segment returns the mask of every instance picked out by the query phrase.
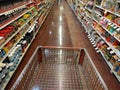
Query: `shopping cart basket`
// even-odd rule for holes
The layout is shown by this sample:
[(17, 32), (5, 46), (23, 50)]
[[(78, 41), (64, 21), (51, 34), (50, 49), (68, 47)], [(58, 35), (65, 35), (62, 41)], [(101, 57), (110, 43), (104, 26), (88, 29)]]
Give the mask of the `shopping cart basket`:
[(86, 50), (84, 49), (69, 47), (61, 47), (43, 46), (39, 46), (35, 51), (28, 63), (21, 74), (16, 81), (11, 89), (14, 90), (55, 90), (108, 90), (106, 85), (96, 68), (94, 64), (88, 54)]

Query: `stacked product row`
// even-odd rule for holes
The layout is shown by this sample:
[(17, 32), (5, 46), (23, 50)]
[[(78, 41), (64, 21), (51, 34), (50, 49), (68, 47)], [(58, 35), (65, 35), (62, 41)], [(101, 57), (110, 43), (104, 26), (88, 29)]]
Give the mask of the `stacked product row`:
[[(16, 0), (10, 0), (14, 2), (12, 3), (19, 1), (20, 5), (20, 6), (14, 6), (18, 4), (14, 4), (8, 3), (10, 4), (9, 7), (11, 7), (10, 10), (1, 12), (0, 15), (0, 35), (0, 77), (1, 75), (0, 82), (0, 88), (3, 90), (4, 90), (9, 81), (17, 68), (19, 65), (23, 57), (34, 39), (38, 32), (46, 17), (48, 13), (48, 12), (52, 6), (54, 0), (44, 0), (37, 2), (36, 2), (33, 0), (33, 2), (26, 0), (20, 0), (14, 1)], [(1, 3), (7, 3), (7, 0), (5, 0)], [(12, 7), (16, 7), (16, 8), (12, 8)], [(21, 6), (21, 4), (22, 4), (24, 5)], [(19, 9), (16, 9), (17, 7)], [(23, 12), (25, 13), (20, 13)], [(29, 5), (28, 3), (29, 1)]]
[[(33, 20), (34, 22), (34, 17), (32, 17), (36, 15), (36, 10), (33, 10), (33, 9), (29, 12), (28, 12), (24, 15), (12, 23), (10, 24), (12, 25), (9, 25), (4, 28), (0, 30), (0, 38), (1, 36), (0, 45), (2, 46), (2, 45), (3, 44), (5, 43), (5, 45), (3, 45), (3, 47), (2, 47), (1, 48), (2, 51), (6, 53), (4, 55), (0, 55), (1, 56), (0, 59), (1, 57), (1, 61), (4, 57), (9, 51), (16, 43), (17, 42), (21, 39), (21, 35), (22, 37), (28, 29), (32, 24)], [(9, 39), (11, 38), (12, 39), (7, 42), (6, 41)], [(24, 23), (25, 25), (23, 28)], [(27, 22), (28, 20), (29, 22)], [(30, 18), (30, 21), (29, 20)]]
[(120, 1), (118, 0), (67, 0), (70, 2), (74, 3), (69, 5), (74, 5), (75, 9), (73, 9), (79, 20), (82, 24), (85, 29), (85, 31), (88, 35), (88, 39), (89, 38), (91, 43), (97, 52), (101, 54), (110, 68), (111, 70), (119, 81), (120, 81), (120, 47)]
[[(26, 5), (30, 3), (30, 0), (8, 0), (10, 1), (6, 0), (0, 0), (0, 7), (1, 5), (0, 10), (0, 14), (4, 13), (2, 12), (7, 12), (7, 13), (11, 12), (18, 9), (15, 8), (19, 6), (20, 6), (20, 7), (24, 5)], [(9, 12), (8, 10), (9, 8)], [(14, 10), (11, 10), (12, 9)]]

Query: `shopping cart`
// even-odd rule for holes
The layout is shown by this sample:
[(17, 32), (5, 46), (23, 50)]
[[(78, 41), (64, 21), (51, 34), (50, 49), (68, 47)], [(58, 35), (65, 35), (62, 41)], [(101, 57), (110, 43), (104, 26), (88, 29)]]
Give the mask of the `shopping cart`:
[(88, 54), (86, 50), (84, 49), (75, 48), (71, 47), (61, 47), (43, 46), (39, 46), (35, 51), (31, 58), (19, 77), (18, 78), (11, 89), (12, 90), (108, 90), (106, 85), (96, 68), (94, 64)]

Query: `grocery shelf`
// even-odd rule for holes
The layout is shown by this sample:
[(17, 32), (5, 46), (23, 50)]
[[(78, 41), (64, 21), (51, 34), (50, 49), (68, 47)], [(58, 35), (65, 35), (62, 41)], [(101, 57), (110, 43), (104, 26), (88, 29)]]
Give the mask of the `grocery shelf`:
[(7, 44), (18, 32), (20, 32), (23, 27), (25, 27), (25, 25), (37, 15), (37, 14), (38, 13), (34, 14), (34, 16), (27, 20), (25, 24), (18, 29), (15, 33), (4, 42), (0, 47), (1, 48)]
[(95, 30), (98, 34), (105, 42), (109, 47), (110, 45), (110, 47), (116, 54), (120, 59), (120, 51), (116, 49), (115, 48), (111, 43), (107, 42), (103, 36), (98, 32), (100, 31)]
[(116, 74), (118, 73), (114, 71), (113, 70), (113, 65), (108, 61), (106, 59), (104, 55), (100, 49), (99, 48), (100, 53), (103, 57), (105, 61), (111, 70), (111, 73), (113, 73), (120, 83), (120, 76)]
[(87, 10), (92, 13), (92, 10), (86, 7), (85, 6), (86, 10)]
[[(95, 23), (96, 21), (96, 24), (100, 26), (104, 31), (105, 29), (105, 32), (107, 32), (119, 42), (120, 42), (120, 40), (118, 36), (116, 35), (117, 31), (116, 29), (116, 33), (111, 33), (106, 27), (101, 24), (99, 20), (99, 19), (101, 20), (100, 18), (102, 18), (108, 22), (109, 23), (113, 24), (113, 27), (114, 25), (117, 29), (120, 28), (120, 26), (116, 23), (113, 21), (113, 18), (117, 17), (118, 19), (120, 16), (120, 14), (117, 12), (112, 11), (108, 10), (102, 6), (103, 4), (103, 0), (101, 1), (91, 0), (93, 1), (89, 0), (75, 0), (76, 5), (74, 5), (75, 8), (77, 4), (79, 6), (81, 7), (76, 9), (78, 11), (77, 16), (75, 12), (75, 16), (76, 15), (78, 19), (81, 23), (85, 30), (85, 33), (88, 33), (88, 36), (91, 30), (93, 30), (93, 31), (95, 30), (95, 32), (93, 32), (99, 35), (99, 38), (103, 39), (103, 40), (105, 43), (107, 45), (114, 51), (116, 55), (120, 58), (120, 50), (119, 50), (112, 45), (112, 43), (109, 43), (102, 35), (99, 31), (100, 30), (96, 30), (95, 28), (97, 28), (92, 25), (94, 21)], [(118, 80), (120, 83), (120, 77), (114, 70), (113, 72), (115, 76)], [(97, 50), (96, 52), (100, 52), (104, 59), (106, 60), (103, 53), (97, 48), (97, 49), (95, 47), (95, 50)], [(107, 61), (108, 66), (112, 69), (110, 70), (113, 70), (113, 66), (112, 63), (108, 62)], [(68, 1), (69, 5), (70, 5), (74, 3), (74, 1), (67, 0), (71, 2), (69, 3)], [(95, 17), (98, 18), (99, 18), (98, 20), (94, 18), (94, 14), (95, 15), (100, 17)], [(116, 1), (116, 6), (119, 1), (120, 3), (120, 0), (116, 0), (115, 3)], [(109, 18), (111, 19), (107, 19), (107, 15), (110, 14), (108, 17)], [(95, 42), (96, 43), (94, 40), (94, 39), (95, 38), (90, 38), (93, 39), (93, 41), (90, 42)], [(95, 43), (92, 43), (93, 47), (97, 46), (93, 44)], [(86, 2), (85, 4), (84, 1), (88, 1), (88, 3)], [(97, 3), (100, 3), (100, 5), (97, 5)], [(81, 15), (84, 13), (86, 15)], [(83, 8), (84, 8), (84, 10), (80, 9)], [(82, 17), (82, 18), (79, 17), (83, 16)], [(89, 38), (89, 36), (87, 37)], [(116, 8), (117, 10), (117, 7)], [(119, 7), (118, 8), (119, 10)]]
[(92, 19), (96, 22), (106, 31), (112, 36), (114, 36), (115, 39), (120, 42), (120, 39), (119, 39), (115, 36), (106, 28), (95, 19), (94, 18)]
[(95, 10), (94, 12), (99, 15), (102, 16), (99, 12)]
[[(6, 83), (3, 84), (2, 90), (4, 90), (9, 81), (13, 75), (18, 67), (24, 56), (27, 51), (35, 38), (37, 34), (43, 23), (48, 14), (49, 13), (47, 13), (44, 19), (37, 30), (32, 40), (31, 41), (31, 42), (26, 48), (24, 52), (20, 58), (19, 57), (19, 61), (15, 69), (13, 70), (15, 71), (11, 71), (9, 74), (9, 76), (10, 78), (6, 79)], [(36, 22), (36, 21), (35, 20), (35, 22)], [(33, 24), (34, 26), (34, 23)], [(29, 30), (29, 29), (28, 28), (28, 30)]]
[(43, 6), (39, 8), (38, 11), (40, 11), (43, 7)]
[(36, 5), (39, 5), (45, 2), (46, 1), (41, 1)]
[(11, 19), (6, 21), (7, 22), (5, 22), (1, 24), (0, 25), (0, 30), (8, 25), (13, 22), (17, 19), (24, 15), (27, 11), (26, 9), (25, 11), (24, 11), (18, 15), (17, 15)]
[(113, 35), (115, 34), (113, 34), (109, 31), (107, 30), (109, 29), (107, 29), (99, 23), (102, 27), (102, 28), (108, 32), (111, 36), (114, 36), (115, 39), (120, 42), (120, 38), (119, 40), (116, 36)]
[(116, 73), (118, 72), (113, 71), (112, 72), (115, 76), (120, 83), (120, 76)]
[[(31, 42), (26, 48), (24, 52), (20, 58), (19, 57), (19, 61), (15, 69), (13, 70), (15, 71), (11, 71), (9, 74), (9, 76), (10, 78), (6, 79), (6, 83), (3, 84), (2, 90), (4, 90), (9, 81), (13, 75), (18, 67), (24, 56), (27, 51), (35, 38), (42, 24), (41, 24), (34, 36), (32, 40), (31, 41)], [(33, 24), (37, 21), (33, 21), (35, 22), (31, 25), (35, 25)], [(29, 27), (28, 31), (31, 27), (33, 26), (30, 27)], [(21, 36), (22, 38), (25, 34), (22, 36)], [(26, 30), (26, 32), (27, 32), (27, 31)], [(20, 40), (21, 40), (21, 39), (20, 38)], [(19, 42), (19, 41), (18, 40), (18, 42)], [(14, 47), (13, 46), (13, 48), (14, 48)]]
[(17, 15), (13, 18), (2, 24), (0, 24), (0, 30), (8, 25), (16, 20), (21, 17), (26, 13), (32, 10), (34, 8), (31, 8), (31, 9), (23, 11), (23, 12)]
[(14, 70), (9, 72), (9, 77), (10, 78), (6, 79), (6, 83), (3, 84), (1, 90), (4, 90), (9, 82), (13, 75), (17, 69), (23, 58), (25, 54), (29, 48), (34, 39), (32, 39), (31, 42), (26, 48), (24, 52), (21, 57), (20, 57), (17, 65), (15, 69)]
[(98, 5), (94, 5), (97, 7), (103, 10), (115, 15), (119, 17), (120, 17), (120, 14), (118, 14), (109, 10), (106, 9)]
[[(111, 71), (115, 76), (120, 83), (120, 76), (116, 74), (118, 73), (114, 71), (113, 70), (113, 65), (108, 61), (106, 59), (104, 55), (100, 49), (99, 50), (100, 54), (101, 54), (105, 61), (108, 65), (111, 70)], [(105, 39), (106, 38), (103, 38), (101, 34), (97, 31), (96, 31), (101, 38), (109, 45), (116, 54), (117, 56), (119, 54), (118, 58), (119, 57), (120, 59), (120, 52), (117, 53), (116, 51), (111, 44), (108, 43)]]
[(107, 17), (104, 17), (105, 19), (115, 25), (120, 28), (120, 26), (106, 18)]
[(75, 13), (75, 11), (72, 6), (71, 4), (70, 6), (71, 8), (74, 13)]
[(39, 5), (42, 3), (42, 2), (41, 1), (36, 4)]
[[(113, 70), (113, 65), (108, 61), (106, 59), (104, 55), (100, 49), (99, 50), (99, 51), (102, 56), (109, 67), (111, 71), (115, 76), (120, 83), (120, 76), (116, 74), (118, 73), (114, 71)], [(100, 35), (98, 31), (96, 31), (103, 40), (105, 40), (101, 35), (101, 33)]]
[[(37, 34), (39, 30), (44, 22), (44, 21), (49, 13), (49, 11), (47, 11), (47, 13), (43, 20), (39, 26), (39, 27), (36, 33), (35, 34), (34, 39)], [(39, 16), (41, 14), (40, 12)], [(50, 7), (50, 9), (51, 9), (51, 8)]]
[(78, 18), (78, 19), (81, 23), (87, 33), (87, 27), (85, 27), (85, 26), (82, 21), (81, 21), (79, 17)]
[(48, 14), (47, 14), (43, 21), (42, 22), (39, 26), (39, 27), (33, 38), (35, 38), (35, 37), (39, 31), (39, 30), (41, 27), (44, 21)]
[[(86, 13), (86, 16), (91, 19), (92, 19), (92, 17)], [(88, 19), (87, 21), (89, 21)]]
[(103, 57), (106, 62), (111, 70), (113, 71), (113, 65), (108, 61), (106, 59), (104, 55), (100, 49), (99, 48), (100, 53)]
[(27, 7), (25, 6), (31, 3), (33, 2), (27, 2), (23, 4), (20, 4), (22, 5), (12, 7), (6, 10), (2, 10), (0, 11), (0, 15), (7, 14), (13, 11), (20, 9)]
[[(116, 54), (120, 59), (120, 51), (114, 48), (114, 46), (113, 46), (104, 39), (106, 38), (102, 38), (104, 37), (96, 30), (95, 30), (98, 34), (105, 42), (106, 44), (110, 46), (112, 50), (116, 53)], [(94, 20), (100, 25), (109, 33), (113, 36), (106, 28), (101, 25), (98, 21), (93, 18), (93, 20)], [(78, 17), (79, 21), (83, 24), (82, 25), (85, 29), (87, 32), (87, 29), (83, 23), (81, 22), (79, 18)], [(119, 41), (117, 37), (115, 37), (119, 42), (120, 40)], [(93, 29), (96, 29), (93, 27), (92, 25)]]
[(2, 58), (0, 62), (3, 62), (6, 57), (8, 56), (18, 43), (28, 31), (29, 29), (30, 30), (32, 26), (33, 26), (36, 21), (34, 21), (34, 22), (28, 29), (28, 30), (26, 30), (22, 36), (20, 37), (22, 38), (18, 38), (20, 39), (16, 41), (18, 42), (14, 43), (14, 44), (7, 54), (4, 54), (6, 55)]
[[(28, 50), (29, 48), (36, 36), (39, 31), (39, 30), (44, 22), (44, 21), (48, 14), (51, 8), (50, 9), (50, 5), (49, 8), (45, 9), (44, 8), (44, 13), (42, 13), (41, 17), (40, 16), (41, 13), (38, 14), (38, 12), (34, 13), (34, 15), (32, 17), (28, 18), (28, 19), (24, 24), (24, 25), (19, 28), (11, 37), (7, 39), (8, 40), (4, 42), (0, 47), (1, 49), (6, 43), (7, 45), (7, 41), (8, 43), (16, 34), (17, 36), (17, 32), (18, 34), (22, 28), (25, 27), (26, 24), (35, 17), (35, 19), (31, 26), (29, 26), (29, 27), (19, 39), (20, 40), (17, 40), (16, 44), (15, 42), (13, 46), (9, 51), (0, 62), (4, 61), (4, 60), (11, 52), (15, 47), (17, 44), (23, 37), (27, 32), (31, 31), (31, 28), (35, 26), (35, 22), (36, 24), (39, 17), (40, 19), (41, 18), (42, 22), (40, 24), (37, 30), (35, 30), (34, 34), (31, 41), (25, 49), (25, 50), (22, 54), (22, 55), (19, 59), (19, 60), (14, 70), (13, 71), (9, 71), (8, 76), (8, 78), (7, 76), (4, 83), (2, 83), (2, 88), (0, 88), (0, 90), (4, 90), (9, 82), (13, 75), (17, 69), (23, 58), (25, 54)], [(31, 8), (30, 10), (34, 8), (35, 7)], [(13, 22), (15, 20), (14, 18)]]

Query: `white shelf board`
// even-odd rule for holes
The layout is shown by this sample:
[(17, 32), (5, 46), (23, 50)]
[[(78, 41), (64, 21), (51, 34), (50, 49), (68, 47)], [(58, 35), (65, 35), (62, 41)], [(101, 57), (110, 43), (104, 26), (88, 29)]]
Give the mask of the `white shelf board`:
[(85, 7), (88, 11), (92, 13), (92, 10), (86, 7)]
[(42, 8), (43, 10), (43, 6), (39, 8), (38, 10), (39, 12)]
[(102, 16), (99, 12), (95, 10), (94, 12), (100, 16)]
[[(93, 18), (86, 13), (86, 16), (90, 18), (91, 19)], [(88, 19), (87, 21), (89, 21)]]
[(36, 5), (39, 5), (43, 3), (43, 1), (41, 1)]

